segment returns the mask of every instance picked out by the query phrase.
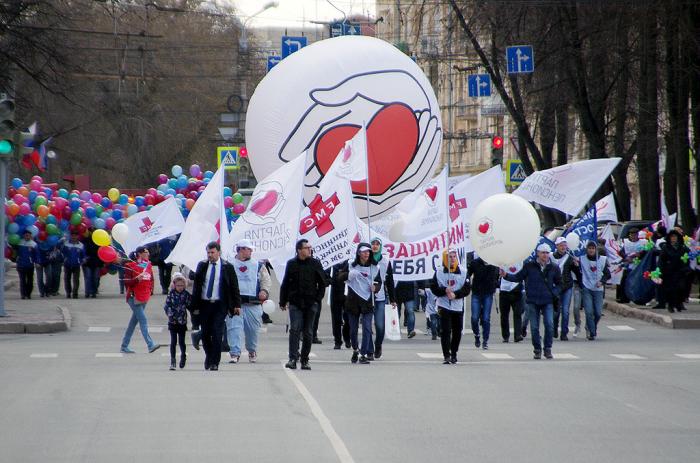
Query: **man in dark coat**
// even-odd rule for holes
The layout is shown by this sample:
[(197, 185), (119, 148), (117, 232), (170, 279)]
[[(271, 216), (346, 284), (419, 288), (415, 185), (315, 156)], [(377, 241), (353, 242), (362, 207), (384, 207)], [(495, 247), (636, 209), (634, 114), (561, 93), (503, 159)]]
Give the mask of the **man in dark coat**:
[(192, 300), (192, 310), (198, 310), (202, 333), (202, 342), (205, 353), (205, 361), (204, 365), (206, 370), (217, 371), (221, 356), (222, 340), (225, 324), (225, 317), (227, 313), (231, 315), (240, 315), (241, 301), (235, 269), (230, 263), (220, 258), (220, 244), (211, 241), (207, 246), (207, 260), (200, 262), (195, 272)]

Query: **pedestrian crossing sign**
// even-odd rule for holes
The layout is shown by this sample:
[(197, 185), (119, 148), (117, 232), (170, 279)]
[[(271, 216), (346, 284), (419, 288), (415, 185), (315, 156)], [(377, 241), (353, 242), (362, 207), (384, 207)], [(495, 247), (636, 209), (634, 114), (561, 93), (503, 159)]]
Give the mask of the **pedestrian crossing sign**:
[(217, 167), (224, 166), (225, 170), (237, 170), (239, 167), (238, 159), (239, 153), (239, 147), (235, 146), (228, 146), (226, 147), (217, 147)]
[(508, 160), (506, 164), (506, 185), (509, 186), (519, 185), (525, 180), (527, 176), (523, 167), (522, 161), (516, 160)]

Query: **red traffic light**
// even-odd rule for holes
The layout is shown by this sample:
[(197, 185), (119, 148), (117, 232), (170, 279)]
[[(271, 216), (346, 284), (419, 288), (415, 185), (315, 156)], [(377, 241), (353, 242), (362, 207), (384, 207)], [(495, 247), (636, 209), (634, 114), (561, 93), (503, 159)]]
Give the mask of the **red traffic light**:
[(503, 144), (504, 142), (502, 137), (500, 136), (494, 136), (492, 139), (492, 144), (493, 148), (498, 149), (499, 149), (503, 148)]
[(248, 156), (248, 152), (246, 147), (241, 147), (239, 151), (239, 155), (244, 158)]

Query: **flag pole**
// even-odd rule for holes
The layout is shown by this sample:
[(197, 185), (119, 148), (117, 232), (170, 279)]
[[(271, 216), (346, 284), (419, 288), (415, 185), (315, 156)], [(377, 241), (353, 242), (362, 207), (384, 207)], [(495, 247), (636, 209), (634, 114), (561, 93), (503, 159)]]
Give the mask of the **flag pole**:
[[(366, 125), (366, 121), (363, 121), (362, 128), (364, 134), (363, 139), (364, 149), (366, 160), (365, 158), (366, 176), (366, 206), (367, 216), (368, 238), (371, 247), (371, 234), (370, 201), (369, 196), (370, 192), (369, 183), (369, 157), (367, 141)], [(370, 270), (369, 286), (372, 304), (374, 307), (375, 301), (372, 275)], [(370, 268), (371, 270), (371, 260), (370, 262)]]

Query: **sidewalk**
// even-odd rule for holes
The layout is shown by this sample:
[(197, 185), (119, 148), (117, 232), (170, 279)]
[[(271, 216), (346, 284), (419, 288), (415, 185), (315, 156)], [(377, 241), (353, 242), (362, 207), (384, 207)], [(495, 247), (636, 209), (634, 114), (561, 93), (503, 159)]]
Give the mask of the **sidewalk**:
[(609, 311), (624, 317), (634, 318), (665, 327), (675, 329), (700, 329), (700, 300), (691, 298), (689, 303), (684, 304), (687, 310), (680, 313), (676, 312), (672, 313), (665, 309), (651, 309), (657, 303), (654, 301), (648, 306), (641, 306), (631, 303), (622, 304), (615, 301), (614, 290), (605, 292), (611, 295), (605, 299), (605, 309)]
[(19, 295), (18, 276), (15, 268), (9, 268), (4, 282), (5, 292), (5, 311), (7, 316), (0, 318), (0, 334), (41, 333), (51, 333), (70, 330), (71, 322), (71, 316), (66, 307), (62, 304), (63, 300), (59, 298), (40, 298), (36, 289), (33, 293), (37, 294), (31, 300), (21, 300)]

